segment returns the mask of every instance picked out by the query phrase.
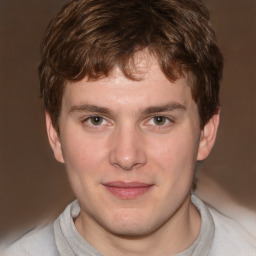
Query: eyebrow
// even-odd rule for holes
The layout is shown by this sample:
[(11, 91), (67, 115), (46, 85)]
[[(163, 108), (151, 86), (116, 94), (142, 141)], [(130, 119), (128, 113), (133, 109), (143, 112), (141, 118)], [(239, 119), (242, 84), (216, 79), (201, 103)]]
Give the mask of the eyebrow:
[[(183, 105), (179, 103), (175, 102), (172, 102), (164, 105), (152, 106), (151, 106), (139, 112), (143, 115), (149, 115), (155, 113), (170, 111), (179, 110), (186, 110), (186, 107)], [(86, 104), (81, 104), (83, 105), (78, 105), (72, 106), (70, 110), (69, 109), (69, 113), (78, 112), (91, 112), (108, 115), (112, 115), (113, 113), (113, 111), (108, 108), (94, 105)]]
[(142, 111), (142, 114), (145, 115), (149, 115), (155, 113), (164, 112), (168, 111), (181, 110), (185, 111), (186, 109), (187, 108), (183, 105), (179, 103), (175, 102), (173, 102), (163, 105), (155, 106), (151, 106)]
[(107, 114), (109, 115), (113, 112), (109, 109), (104, 107), (94, 105), (86, 104), (81, 104), (83, 105), (78, 105), (72, 106), (70, 110), (69, 109), (69, 113), (78, 112), (93, 112), (103, 114)]

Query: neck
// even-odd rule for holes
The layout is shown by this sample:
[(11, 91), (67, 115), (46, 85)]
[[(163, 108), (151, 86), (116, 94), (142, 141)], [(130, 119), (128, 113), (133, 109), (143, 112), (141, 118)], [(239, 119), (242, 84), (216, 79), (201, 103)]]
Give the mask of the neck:
[(75, 224), (79, 232), (85, 239), (89, 243), (95, 248), (106, 256), (144, 256), (148, 255), (155, 256), (174, 255), (186, 249), (194, 243), (200, 231), (201, 221), (200, 215), (193, 204), (191, 202), (189, 194), (183, 203), (170, 219), (157, 230), (145, 236), (133, 237), (121, 236), (110, 233), (101, 232), (102, 227), (98, 226), (94, 232), (88, 232), (87, 219), (85, 222), (81, 215), (75, 220)]

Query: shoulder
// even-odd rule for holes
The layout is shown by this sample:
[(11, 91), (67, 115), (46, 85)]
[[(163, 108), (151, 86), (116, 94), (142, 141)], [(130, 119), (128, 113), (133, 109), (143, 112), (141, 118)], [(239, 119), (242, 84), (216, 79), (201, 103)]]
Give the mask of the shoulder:
[(236, 221), (222, 214), (215, 209), (210, 206), (207, 206), (212, 216), (214, 222), (215, 228), (215, 233), (212, 248), (211, 255), (226, 255), (239, 256), (243, 255), (252, 256), (256, 255), (256, 242), (254, 238)]
[(46, 256), (44, 255), (51, 256), (59, 256), (59, 254), (56, 247), (54, 235), (53, 225), (51, 224), (52, 225), (48, 225), (41, 228), (36, 228), (31, 231), (28, 232), (18, 239), (12, 243), (6, 248), (4, 252), (4, 256)]

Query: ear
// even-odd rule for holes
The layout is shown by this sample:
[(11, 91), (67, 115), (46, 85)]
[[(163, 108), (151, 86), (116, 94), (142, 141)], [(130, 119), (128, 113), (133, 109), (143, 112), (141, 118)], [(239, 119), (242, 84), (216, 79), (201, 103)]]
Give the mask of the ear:
[(218, 128), (219, 124), (220, 114), (220, 109), (207, 123), (201, 131), (200, 141), (199, 146), (199, 148), (197, 156), (197, 160), (200, 161), (204, 160), (208, 156), (212, 149), (214, 145), (216, 138)]
[(46, 121), (46, 126), (49, 143), (54, 153), (56, 160), (62, 163), (64, 163), (65, 162), (63, 156), (60, 139), (58, 133), (54, 127), (50, 116), (48, 112), (45, 113)]

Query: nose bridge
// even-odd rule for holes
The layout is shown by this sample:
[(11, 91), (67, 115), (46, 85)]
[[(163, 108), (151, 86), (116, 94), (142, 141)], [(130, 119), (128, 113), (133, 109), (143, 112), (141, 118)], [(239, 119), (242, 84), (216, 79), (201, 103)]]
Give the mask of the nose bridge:
[(128, 124), (127, 123), (118, 126), (115, 131), (113, 135), (111, 143), (110, 157), (110, 163), (115, 166), (121, 168), (125, 170), (130, 170), (134, 168), (137, 168), (142, 165), (146, 164), (146, 153), (142, 145), (142, 141), (143, 139), (139, 129), (137, 129), (136, 125)]

